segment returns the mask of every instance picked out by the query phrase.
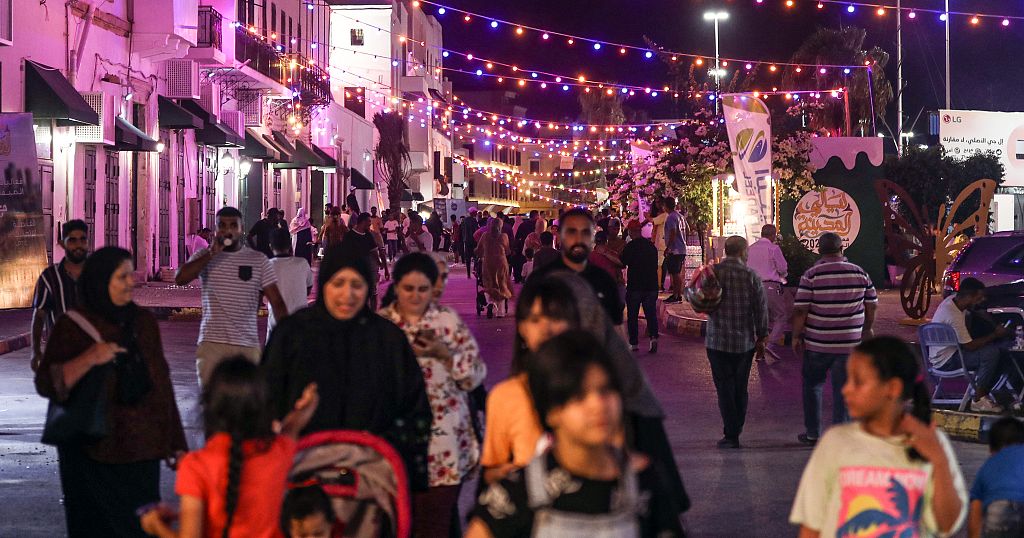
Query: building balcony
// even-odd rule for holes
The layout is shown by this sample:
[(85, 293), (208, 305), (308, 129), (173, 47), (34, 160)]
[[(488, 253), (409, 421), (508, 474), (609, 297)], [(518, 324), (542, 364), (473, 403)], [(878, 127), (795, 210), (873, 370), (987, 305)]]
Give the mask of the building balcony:
[(286, 97), (291, 97), (296, 91), (299, 102), (307, 106), (322, 106), (331, 102), (331, 92), (329, 75), (322, 69), (311, 63), (309, 59), (297, 54), (283, 54), (271, 43), (240, 26), (235, 31), (235, 60), (240, 63), (239, 70), (250, 77), (255, 82), (272, 90), (277, 90), (279, 85), (284, 87)]
[(430, 92), (428, 77), (424, 76), (403, 76), (399, 76), (399, 89), (403, 94), (407, 94), (426, 99), (432, 99)]
[(132, 43), (134, 51), (144, 58), (154, 61), (159, 61), (183, 57), (196, 42), (197, 28), (198, 0), (167, 0), (147, 3), (147, 8), (137, 11), (132, 27)]
[(229, 58), (224, 49), (223, 33), (225, 24), (222, 14), (210, 6), (198, 6), (198, 15), (196, 45), (190, 49), (186, 57), (192, 59), (205, 66), (229, 66)]
[(308, 106), (316, 106), (325, 105), (331, 102), (331, 91), (329, 75), (320, 67), (312, 64), (305, 57), (295, 54), (281, 56), (286, 67), (285, 76), (283, 83), (294, 91), (300, 91), (299, 101)]

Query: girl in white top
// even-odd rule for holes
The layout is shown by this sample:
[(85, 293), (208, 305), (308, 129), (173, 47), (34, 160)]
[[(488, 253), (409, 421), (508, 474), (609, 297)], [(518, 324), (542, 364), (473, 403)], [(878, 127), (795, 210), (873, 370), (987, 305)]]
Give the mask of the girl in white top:
[(833, 427), (820, 439), (803, 473), (789, 521), (800, 526), (800, 538), (844, 536), (948, 536), (960, 529), (965, 517), (967, 504), (966, 489), (951, 445), (945, 434), (930, 425), (930, 398), (915, 356), (904, 342), (894, 337), (879, 337), (864, 342), (855, 348), (847, 362), (847, 380), (841, 390), (853, 422)]

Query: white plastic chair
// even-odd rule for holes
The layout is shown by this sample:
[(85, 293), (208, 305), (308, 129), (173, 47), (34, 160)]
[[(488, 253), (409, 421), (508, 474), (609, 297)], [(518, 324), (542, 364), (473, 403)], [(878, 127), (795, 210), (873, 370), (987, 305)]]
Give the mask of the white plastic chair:
[[(955, 331), (950, 325), (943, 323), (927, 323), (919, 327), (918, 334), (923, 360), (929, 374), (935, 382), (931, 403), (943, 405), (958, 404), (958, 411), (966, 410), (968, 403), (976, 392), (975, 376), (963, 366), (962, 351)], [(944, 347), (946, 346), (955, 346), (956, 350), (949, 360), (958, 362), (960, 366), (955, 369), (940, 370), (935, 368), (930, 361), (930, 347)], [(960, 398), (939, 398), (942, 387), (942, 381), (948, 379), (961, 379), (967, 382), (967, 387)]]

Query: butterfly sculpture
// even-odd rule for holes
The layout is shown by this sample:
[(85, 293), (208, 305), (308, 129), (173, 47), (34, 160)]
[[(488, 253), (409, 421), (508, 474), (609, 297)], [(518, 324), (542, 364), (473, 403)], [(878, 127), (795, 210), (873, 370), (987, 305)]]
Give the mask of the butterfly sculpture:
[[(897, 184), (885, 179), (875, 182), (876, 192), (883, 206), (883, 228), (886, 239), (886, 254), (904, 269), (900, 290), (901, 305), (909, 317), (916, 319), (923, 318), (929, 310), (931, 298), (937, 278), (941, 276), (952, 259), (971, 236), (985, 235), (988, 231), (988, 210), (996, 185), (995, 181), (988, 179), (979, 180), (966, 187), (948, 208), (945, 204), (941, 207), (934, 225), (927, 218), (927, 209), (919, 210), (912, 197)], [(981, 194), (979, 208), (961, 222), (954, 222), (957, 213), (966, 201), (976, 192)], [(972, 227), (973, 234), (963, 234)]]

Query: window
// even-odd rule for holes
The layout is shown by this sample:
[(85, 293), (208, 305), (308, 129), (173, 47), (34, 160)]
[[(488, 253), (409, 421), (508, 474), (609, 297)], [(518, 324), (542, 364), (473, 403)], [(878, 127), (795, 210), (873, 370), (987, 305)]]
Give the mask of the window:
[(529, 163), (529, 174), (536, 175), (540, 174), (540, 160), (531, 160)]
[(13, 0), (0, 0), (0, 44), (7, 45), (13, 45), (13, 18), (12, 9)]
[[(293, 19), (290, 15), (288, 18), (288, 49), (290, 53), (294, 51), (294, 47), (292, 44), (291, 39), (294, 34), (293, 31)], [(283, 26), (283, 20), (281, 25)], [(282, 29), (283, 32), (283, 27)]]
[(361, 27), (357, 29), (351, 29), (350, 40), (351, 46), (364, 46), (364, 31)]
[(277, 29), (277, 11), (276, 4), (272, 3), (271, 6), (271, 24), (270, 28), (271, 32), (276, 33)]

